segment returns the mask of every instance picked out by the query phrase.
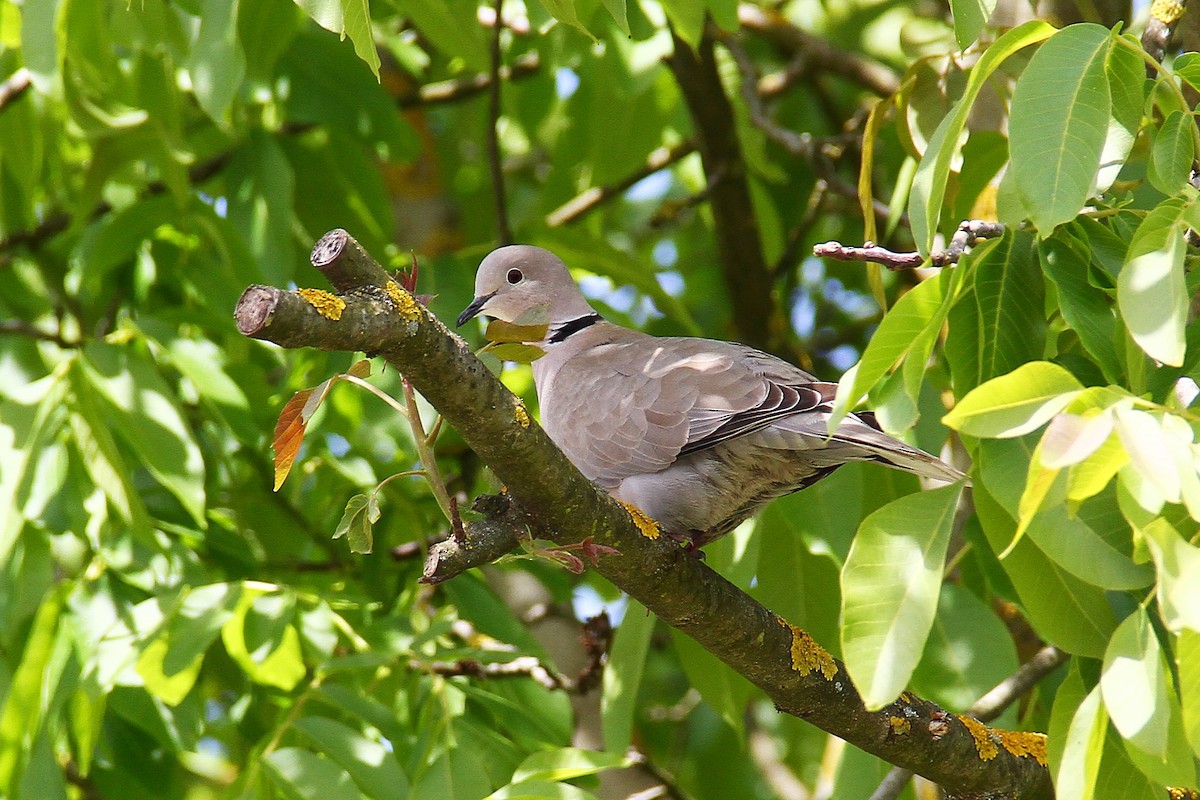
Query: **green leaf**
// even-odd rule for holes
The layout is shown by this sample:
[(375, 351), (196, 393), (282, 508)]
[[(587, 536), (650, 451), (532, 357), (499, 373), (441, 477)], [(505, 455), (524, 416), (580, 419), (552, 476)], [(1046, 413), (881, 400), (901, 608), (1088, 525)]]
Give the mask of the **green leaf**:
[(1046, 238), (1057, 225), (1075, 218), (1092, 193), (1108, 131), (1111, 101), (1105, 66), (1113, 42), (1111, 32), (1099, 25), (1086, 23), (1068, 26), (1043, 44), (1020, 77), (1014, 90), (1009, 123), (1011, 160), (1016, 189), (1040, 234)]
[(276, 285), (283, 285), (294, 278), (296, 260), (294, 198), (294, 178), (291, 166), (275, 138), (258, 130), (252, 130), (243, 145), (236, 150), (224, 172), (228, 187), (228, 219), (244, 240), (264, 279)]
[(1109, 440), (1114, 429), (1114, 416), (1107, 409), (1098, 413), (1083, 415), (1066, 412), (1056, 415), (1049, 424), (1040, 442), (1039, 454), (1042, 465), (1052, 469), (1061, 469), (1080, 463), (1092, 455)]
[(146, 643), (136, 663), (136, 670), (144, 681), (147, 690), (171, 706), (178, 706), (191, 690), (199, 674), (205, 653), (232, 614), (240, 595), (240, 586), (224, 583), (218, 583), (186, 590), (173, 612), (153, 638)]
[[(487, 30), (475, 22), (475, 3), (462, 0), (406, 0), (403, 6), (403, 12), (410, 17), (422, 34), (428, 37), (435, 46), (446, 54), (462, 58), (467, 66), (476, 70), (488, 70), (490, 63), (490, 56)], [(464, 24), (469, 18), (470, 24)]]
[(630, 599), (614, 638), (611, 653), (602, 678), (601, 710), (603, 735), (606, 752), (622, 753), (628, 750), (632, 739), (634, 716), (638, 708), (637, 698), (655, 619), (639, 602)]
[(1036, 361), (1024, 365), (1008, 374), (988, 381), (969, 392), (943, 419), (944, 424), (969, 435), (993, 438), (1008, 438), (1022, 435), (1038, 428), (1066, 407), (1083, 387), (1073, 375), (1057, 364), (1043, 361)]
[(741, 740), (745, 734), (745, 715), (748, 701), (758, 691), (747, 679), (722, 662), (685, 633), (672, 628), (671, 637), (690, 685), (696, 688), (705, 702), (725, 721)]
[(1156, 416), (1144, 411), (1128, 408), (1117, 408), (1116, 413), (1116, 429), (1122, 444), (1130, 458), (1130, 467), (1136, 470), (1144, 480), (1148, 481), (1167, 502), (1178, 503), (1181, 498), (1181, 482), (1169, 436)]
[(280, 792), (289, 800), (366, 800), (363, 794), (358, 791), (350, 777), (338, 764), (304, 749), (293, 747), (286, 747), (274, 751), (263, 757), (267, 774)]
[(1106, 590), (1137, 589), (1150, 585), (1155, 578), (1148, 564), (1135, 564), (1133, 560), (1113, 547), (1081, 519), (1070, 515), (1065, 506), (1060, 505), (1043, 511), (1033, 517), (1026, 532), (1042, 552), (1066, 572), (1087, 583)]
[(500, 789), (490, 795), (484, 800), (597, 800), (596, 795), (571, 784), (556, 783), (539, 780), (528, 780), (519, 782), (515, 781), (511, 784)]
[(366, 738), (359, 732), (340, 722), (321, 716), (304, 716), (294, 722), (295, 729), (308, 738), (318, 750), (338, 764), (365, 795), (375, 800), (405, 800), (409, 795), (408, 779), (388, 748), (383, 743)]
[(632, 763), (628, 756), (569, 747), (538, 751), (527, 757), (512, 775), (512, 784), (528, 780), (564, 781), (598, 773), (604, 770), (627, 767)]
[(1200, 548), (1193, 546), (1183, 539), (1172, 525), (1164, 519), (1158, 517), (1143, 529), (1146, 543), (1154, 560), (1158, 575), (1158, 600), (1163, 622), (1172, 631), (1179, 632), (1185, 629), (1200, 633)]
[[(1105, 592), (1080, 580), (1053, 562), (1028, 536), (1020, 540), (1001, 563), (1018, 594), (1021, 605), (1031, 624), (1042, 638), (1072, 653), (1097, 658), (1102, 656), (1116, 621)], [(989, 473), (996, 468), (1004, 469), (1003, 461), (1009, 457), (1005, 448), (990, 445), (1008, 445), (1010, 442), (981, 442), (979, 462), (984, 476), (974, 487), (974, 497), (980, 521), (989, 543), (997, 553), (1013, 541), (1017, 524), (988, 491), (992, 483)]]
[(54, 655), (62, 637), (60, 630), (63, 620), (64, 601), (72, 586), (68, 582), (60, 584), (45, 595), (33, 619), (16, 668), (12, 673), (0, 711), (0, 795), (13, 797), (35, 739), (45, 720), (48, 702), (56, 693), (63, 665)]
[[(368, 0), (294, 0), (318, 25), (342, 37), (350, 36), (355, 52), (370, 68), (375, 77), (379, 80), (381, 63), (375, 47), (370, 22)], [(477, 27), (469, 25), (460, 25), (464, 28)]]
[(381, 61), (375, 46), (368, 0), (342, 0), (343, 5), (344, 31), (353, 44), (355, 52), (370, 68), (376, 79), (380, 78)]
[(417, 798), (433, 798), (449, 800), (475, 800), (486, 795), (492, 786), (476, 754), (456, 748), (441, 756), (417, 775), (410, 796)]
[(945, 273), (937, 278), (924, 281), (901, 297), (883, 319), (867, 346), (859, 363), (845, 374), (839, 383), (829, 424), (831, 433), (844, 417), (875, 384), (904, 357), (908, 354), (927, 331), (940, 330), (948, 311), (945, 301)]
[(974, 295), (979, 321), (979, 382), (1006, 374), (1027, 362), (1039, 359), (1044, 354), (1046, 324), (1043, 312), (1043, 284), (1041, 272), (1033, 253), (1033, 234), (1023, 231), (1004, 236), (1000, 243), (975, 262), (973, 275)]
[(91, 390), (105, 400), (107, 408), (106, 421), (137, 456), (140, 464), (177, 498), (199, 526), (206, 526), (205, 513), (204, 463), (198, 446), (192, 437), (191, 428), (178, 405), (174, 392), (162, 378), (154, 364), (142, 358), (133, 348), (95, 342), (85, 347), (81, 375), (86, 378)]
[(1149, 754), (1161, 757), (1166, 754), (1169, 718), (1165, 666), (1160, 647), (1144, 610), (1139, 608), (1118, 626), (1106, 650), (1100, 685), (1109, 716), (1121, 735)]
[(1200, 53), (1192, 52), (1181, 53), (1175, 60), (1171, 71), (1190, 85), (1193, 89), (1200, 90)]
[(603, 0), (603, 4), (610, 14), (621, 32), (628, 36), (632, 34), (629, 26), (626, 0)]
[(510, 342), (495, 344), (489, 344), (480, 352), (487, 352), (501, 360), (517, 363), (531, 363), (547, 354), (542, 347), (535, 345)]
[(358, 554), (370, 554), (373, 548), (373, 524), (379, 520), (381, 513), (375, 495), (368, 496), (357, 493), (348, 500), (342, 517), (332, 537), (335, 540), (346, 535), (351, 552)]
[[(1019, 666), (1015, 647), (1005, 625), (991, 608), (963, 586), (945, 582), (941, 587), (936, 615), (920, 661), (912, 675), (911, 690), (947, 708), (966, 708), (1014, 672)], [(1003, 726), (1017, 721), (1015, 714), (1006, 714), (1007, 720), (1001, 719), (998, 724)]]
[(1106, 73), (1111, 101), (1111, 111), (1105, 143), (1099, 158), (1100, 166), (1095, 179), (1094, 194), (1107, 192), (1120, 174), (1136, 141), (1141, 123), (1145, 99), (1146, 75), (1144, 62), (1133, 48), (1114, 43), (1106, 63)]
[(203, 0), (199, 27), (189, 63), (193, 91), (200, 106), (217, 124), (224, 124), (230, 106), (240, 87), (246, 71), (245, 55), (237, 34), (238, 0)]
[(1200, 757), (1200, 632), (1184, 629), (1179, 632), (1175, 642), (1175, 663), (1179, 676), (1179, 690), (1183, 724), (1187, 739), (1194, 755)]
[(1189, 114), (1176, 110), (1169, 114), (1155, 136), (1147, 171), (1147, 176), (1153, 186), (1166, 195), (1175, 194), (1188, 185), (1195, 156), (1195, 146), (1194, 142), (1195, 124), (1194, 118)]
[(996, 5), (996, 0), (951, 0), (950, 5), (953, 18), (955, 38), (960, 50), (965, 49), (979, 38), (979, 34), (990, 17)]
[(992, 73), (1010, 56), (1027, 46), (1051, 37), (1057, 30), (1042, 20), (1032, 20), (1007, 32), (990, 45), (972, 68), (962, 96), (938, 127), (923, 154), (912, 184), (908, 208), (914, 240), (921, 254), (927, 256), (932, 248), (934, 236), (937, 230), (953, 159), (961, 143), (961, 137), (974, 101)]
[(1071, 722), (1062, 750), (1061, 762), (1054, 777), (1056, 796), (1067, 800), (1071, 798), (1092, 799), (1102, 754), (1108, 721), (1102, 705), (1100, 687), (1096, 685), (1080, 704)]
[(101, 411), (92, 378), (82, 359), (72, 361), (70, 373), (72, 393), (69, 420), (74, 442), (89, 475), (106, 500), (130, 525), (134, 533), (144, 540), (150, 538), (150, 519), (110, 429), (114, 416)]
[(1118, 382), (1123, 372), (1115, 343), (1118, 336), (1117, 322), (1112, 303), (1107, 295), (1088, 281), (1089, 262), (1078, 250), (1056, 235), (1041, 244), (1038, 249), (1040, 263), (1045, 275), (1056, 287), (1062, 316), (1079, 337), (1084, 348), (1100, 367), (1106, 378), (1113, 382)]
[(702, 37), (706, 13), (706, 5), (704, 0), (663, 0), (662, 6), (669, 20), (682, 40), (695, 50)]
[(1047, 761), (1052, 774), (1056, 775), (1062, 763), (1062, 757), (1070, 725), (1080, 705), (1087, 695), (1087, 689), (1081, 676), (1079, 666), (1080, 660), (1072, 658), (1062, 681), (1055, 692), (1049, 721), (1047, 725)]
[(1133, 339), (1148, 356), (1171, 366), (1182, 366), (1186, 347), (1185, 334), (1188, 306), (1184, 274), (1184, 256), (1186, 248), (1186, 226), (1182, 220), (1190, 208), (1181, 199), (1170, 199), (1161, 204), (1147, 215), (1135, 232), (1118, 279), (1117, 290), (1118, 307)]
[(306, 671), (301, 652), (298, 633), (292, 622), (293, 611), (292, 598), (278, 592), (270, 592), (261, 585), (246, 583), (237, 607), (222, 629), (222, 640), (228, 654), (247, 675), (256, 682), (290, 692), (304, 677)]
[(842, 652), (849, 672), (869, 709), (877, 709), (891, 702), (904, 690), (919, 660), (934, 617), (954, 513), (963, 486), (955, 484), (899, 498), (868, 516), (861, 524), (842, 572)]

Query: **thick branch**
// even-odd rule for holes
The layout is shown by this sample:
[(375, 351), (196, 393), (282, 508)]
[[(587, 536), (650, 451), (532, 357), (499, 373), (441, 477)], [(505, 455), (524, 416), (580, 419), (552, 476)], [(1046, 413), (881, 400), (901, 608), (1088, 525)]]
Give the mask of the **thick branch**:
[[(1069, 654), (1053, 646), (1045, 646), (1014, 673), (977, 700), (965, 713), (983, 722), (988, 722), (998, 717), (1006, 708), (1025, 694), (1070, 658)], [(897, 766), (887, 774), (868, 800), (895, 800), (913, 775), (912, 771)]]
[(742, 341), (763, 349), (771, 349), (770, 320), (777, 311), (771, 297), (772, 282), (763, 252), (756, 217), (753, 213), (746, 166), (737, 137), (734, 114), (718, 73), (712, 39), (706, 34), (695, 52), (673, 33), (674, 49), (669, 61), (690, 112), (705, 173), (710, 179), (709, 201), (713, 216), (718, 257), (726, 287), (732, 301), (734, 319)]
[(588, 540), (619, 552), (600, 556), (595, 569), (670, 625), (684, 632), (767, 693), (779, 709), (803, 718), (890, 762), (907, 767), (957, 792), (986, 792), (995, 797), (1043, 798), (1052, 795), (1047, 770), (1031, 756), (1019, 756), (1004, 748), (980, 749), (966, 724), (931, 703), (908, 695), (880, 712), (867, 712), (844, 669), (804, 633), (788, 624), (651, 527), (640, 527), (616, 501), (589, 482), (534, 423), (523, 406), (451, 332), (377, 267), (370, 284), (356, 284), (347, 276), (364, 276), (360, 265), (343, 270), (341, 259), (358, 259), (353, 241), (344, 231), (333, 231), (318, 245), (316, 263), (341, 293), (340, 300), (260, 286), (247, 288), (234, 314), (242, 333), (289, 347), (378, 352), (399, 369), (492, 468), (536, 535), (566, 546)]

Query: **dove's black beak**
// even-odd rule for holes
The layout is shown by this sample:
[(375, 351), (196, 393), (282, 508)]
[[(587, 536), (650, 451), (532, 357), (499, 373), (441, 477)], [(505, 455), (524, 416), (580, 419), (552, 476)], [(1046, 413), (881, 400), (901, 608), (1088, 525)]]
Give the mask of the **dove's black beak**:
[(456, 327), (460, 327), (468, 321), (478, 315), (481, 311), (483, 306), (497, 293), (493, 292), (486, 295), (476, 297), (463, 311), (457, 318), (456, 323)]

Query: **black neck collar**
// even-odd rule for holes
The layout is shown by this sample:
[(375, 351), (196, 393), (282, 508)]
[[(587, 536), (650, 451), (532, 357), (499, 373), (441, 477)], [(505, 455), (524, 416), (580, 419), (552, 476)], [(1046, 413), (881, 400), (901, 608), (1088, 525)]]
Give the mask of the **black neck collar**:
[(602, 320), (601, 316), (594, 312), (562, 323), (554, 327), (548, 340), (551, 345), (564, 341), (570, 336)]

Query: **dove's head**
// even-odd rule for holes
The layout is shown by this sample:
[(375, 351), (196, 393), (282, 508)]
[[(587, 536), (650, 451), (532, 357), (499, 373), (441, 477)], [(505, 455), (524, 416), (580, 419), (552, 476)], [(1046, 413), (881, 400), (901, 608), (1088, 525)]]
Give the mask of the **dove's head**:
[(595, 314), (574, 282), (563, 261), (549, 251), (529, 245), (511, 245), (492, 251), (480, 264), (476, 276), (474, 299), (457, 318), (458, 327), (480, 314), (506, 322), (531, 325), (541, 323), (556, 324)]

